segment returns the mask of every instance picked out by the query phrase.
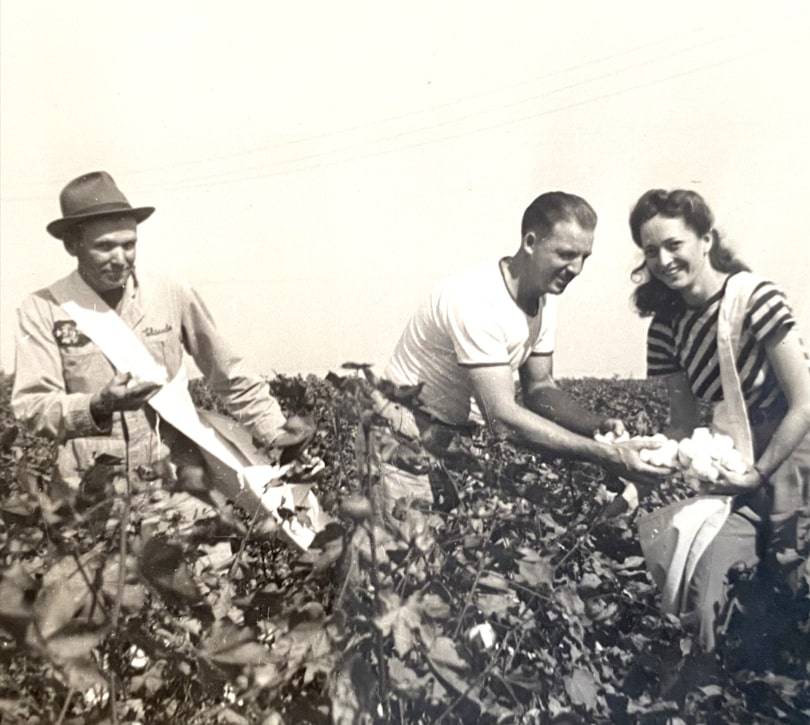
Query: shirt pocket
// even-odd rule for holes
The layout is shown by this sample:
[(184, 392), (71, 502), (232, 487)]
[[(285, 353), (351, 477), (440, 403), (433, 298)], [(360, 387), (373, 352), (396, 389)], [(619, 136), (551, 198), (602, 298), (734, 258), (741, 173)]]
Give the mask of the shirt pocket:
[(115, 374), (115, 369), (95, 344), (91, 343), (82, 346), (61, 348), (60, 352), (62, 360), (63, 375), (67, 393), (95, 393), (109, 381)]
[(165, 367), (167, 371), (169, 379), (173, 379), (181, 367), (183, 360), (183, 352), (182, 347), (178, 340), (172, 338), (168, 335), (163, 335), (158, 337), (148, 338), (146, 345), (150, 353), (157, 363)]

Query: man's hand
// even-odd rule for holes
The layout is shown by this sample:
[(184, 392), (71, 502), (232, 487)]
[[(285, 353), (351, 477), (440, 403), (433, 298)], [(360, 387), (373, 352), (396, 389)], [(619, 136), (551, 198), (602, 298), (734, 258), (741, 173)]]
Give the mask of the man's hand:
[(644, 449), (654, 449), (662, 446), (661, 442), (641, 439), (636, 439), (614, 444), (613, 447), (619, 459), (613, 464), (607, 466), (608, 470), (621, 477), (647, 485), (656, 485), (673, 473), (675, 469), (670, 467), (654, 466), (644, 462), (640, 457), (640, 451)]
[(287, 419), (278, 436), (271, 442), (270, 447), (274, 449), (281, 449), (279, 463), (283, 465), (291, 462), (299, 457), (317, 431), (313, 421), (310, 417), (292, 416)]
[(137, 410), (143, 407), (147, 402), (160, 388), (161, 384), (154, 382), (134, 382), (130, 373), (122, 373), (116, 375), (97, 393), (90, 400), (90, 411), (97, 423), (102, 422), (114, 412), (119, 411)]

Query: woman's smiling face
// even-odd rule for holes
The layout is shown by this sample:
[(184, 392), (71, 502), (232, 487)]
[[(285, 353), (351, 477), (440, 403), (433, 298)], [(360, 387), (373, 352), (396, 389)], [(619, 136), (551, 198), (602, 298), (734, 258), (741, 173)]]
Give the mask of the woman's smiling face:
[(671, 289), (680, 291), (692, 288), (704, 272), (711, 269), (708, 253), (712, 244), (712, 237), (711, 233), (699, 237), (680, 217), (668, 217), (657, 214), (640, 226), (641, 246), (649, 272)]

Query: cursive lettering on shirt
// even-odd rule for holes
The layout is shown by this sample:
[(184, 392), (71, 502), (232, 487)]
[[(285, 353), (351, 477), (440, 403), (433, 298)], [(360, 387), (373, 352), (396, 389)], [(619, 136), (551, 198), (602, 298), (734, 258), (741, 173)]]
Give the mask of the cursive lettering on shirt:
[(144, 336), (154, 336), (166, 333), (172, 330), (174, 328), (167, 322), (163, 327), (159, 328), (151, 327), (152, 326), (146, 327), (143, 331)]

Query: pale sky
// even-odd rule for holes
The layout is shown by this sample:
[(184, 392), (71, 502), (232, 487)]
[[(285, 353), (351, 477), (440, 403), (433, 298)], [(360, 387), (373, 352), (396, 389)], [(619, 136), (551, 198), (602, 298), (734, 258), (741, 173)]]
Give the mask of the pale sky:
[(600, 215), (593, 257), (562, 297), (555, 363), (557, 376), (643, 376), (645, 325), (629, 308), (630, 272), (639, 259), (628, 232), (627, 216), (636, 199), (650, 187), (691, 187), (705, 196), (727, 236), (750, 266), (786, 290), (805, 340), (810, 341), (810, 223), (805, 211), (810, 183), (810, 49), (810, 3), (688, 0), (668, 6), (646, 2), (435, 2), (266, 2), (55, 0), (3, 0), (0, 6), (0, 369), (12, 370), (15, 309), (24, 295), (72, 271), (73, 261), (44, 227), (59, 215), (58, 193), (67, 181), (89, 170), (109, 170), (133, 205), (154, 205), (158, 211), (139, 228), (139, 267), (184, 278), (201, 292), (221, 329), (261, 373), (324, 373), (350, 359), (384, 366), (409, 316), (435, 283), (470, 264), (516, 251), (522, 210), (541, 192), (559, 188), (585, 196)]

